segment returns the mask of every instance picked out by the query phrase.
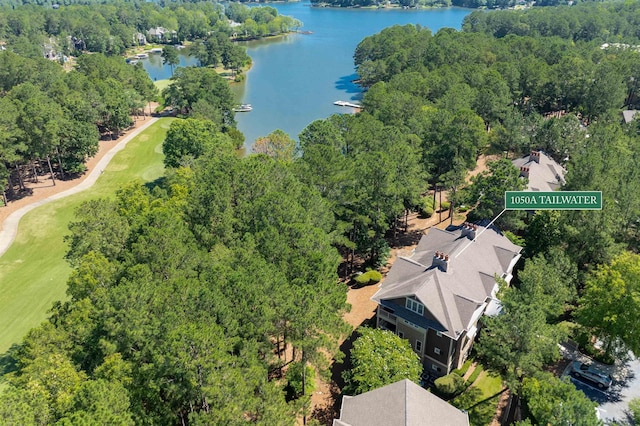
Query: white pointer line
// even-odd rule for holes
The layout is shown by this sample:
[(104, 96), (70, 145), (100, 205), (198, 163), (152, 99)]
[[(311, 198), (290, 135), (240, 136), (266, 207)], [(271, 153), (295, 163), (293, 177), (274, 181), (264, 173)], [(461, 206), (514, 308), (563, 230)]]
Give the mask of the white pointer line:
[(461, 251), (456, 254), (456, 258), (474, 242), (475, 242), (477, 238), (489, 228), (507, 209), (503, 209), (483, 230), (476, 235), (474, 239), (467, 244)]

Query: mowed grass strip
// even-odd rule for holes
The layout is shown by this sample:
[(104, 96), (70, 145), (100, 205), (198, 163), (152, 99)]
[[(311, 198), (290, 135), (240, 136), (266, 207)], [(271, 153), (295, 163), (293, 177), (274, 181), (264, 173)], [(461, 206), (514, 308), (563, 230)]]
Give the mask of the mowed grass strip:
[(14, 344), (19, 343), (30, 329), (37, 326), (46, 319), (53, 302), (66, 299), (66, 283), (71, 270), (64, 257), (68, 247), (62, 238), (69, 233), (68, 224), (73, 220), (75, 210), (82, 202), (97, 198), (112, 197), (118, 188), (133, 181), (151, 181), (164, 175), (162, 144), (172, 118), (162, 118), (131, 140), (124, 149), (116, 154), (94, 185), (84, 191), (34, 209), (22, 218), (16, 239), (10, 248), (0, 259), (0, 354), (4, 353)]
[(162, 80), (158, 80), (154, 82), (154, 83), (156, 87), (160, 92), (171, 84), (173, 82), (169, 79), (164, 79)]

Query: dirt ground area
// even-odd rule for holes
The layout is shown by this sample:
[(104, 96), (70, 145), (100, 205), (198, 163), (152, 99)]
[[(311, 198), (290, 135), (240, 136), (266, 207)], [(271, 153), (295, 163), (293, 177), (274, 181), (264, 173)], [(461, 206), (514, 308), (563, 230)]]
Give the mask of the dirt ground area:
[[(132, 131), (143, 125), (149, 119), (149, 107), (147, 107), (145, 116), (135, 118), (133, 126), (123, 132), (118, 139), (101, 140), (99, 143), (99, 149), (97, 154), (86, 162), (87, 170), (84, 174), (74, 179), (64, 180), (56, 179), (54, 184), (49, 173), (38, 177), (38, 183), (26, 181), (24, 183), (28, 193), (17, 199), (9, 201), (8, 205), (3, 206), (0, 197), (0, 230), (6, 218), (15, 211), (25, 206), (47, 198), (52, 195), (65, 191), (77, 185), (87, 178), (89, 173), (106, 153), (117, 144)], [(150, 109), (152, 110), (158, 105), (152, 102)]]

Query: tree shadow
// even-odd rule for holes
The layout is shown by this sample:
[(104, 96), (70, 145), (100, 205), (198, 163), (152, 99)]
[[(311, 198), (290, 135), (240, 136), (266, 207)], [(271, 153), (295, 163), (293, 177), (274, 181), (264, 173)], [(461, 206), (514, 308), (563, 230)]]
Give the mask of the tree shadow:
[(355, 72), (353, 74), (340, 77), (335, 83), (335, 88), (348, 94), (352, 94), (350, 100), (362, 100), (362, 89), (356, 82), (359, 77)]
[(424, 230), (419, 229), (412, 230), (398, 233), (394, 240), (392, 236), (387, 239), (392, 242), (391, 247), (395, 249), (410, 246), (417, 245), (420, 240), (425, 234)]
[(23, 198), (31, 196), (33, 193), (33, 189), (31, 188), (23, 188), (25, 189), (15, 190), (13, 192), (9, 191), (6, 192), (7, 199), (9, 202), (13, 201), (17, 201)]
[(155, 191), (154, 190), (154, 189), (159, 188), (161, 188), (159, 189), (166, 188), (167, 177), (163, 176), (152, 181), (144, 183), (144, 186), (151, 192)]
[[(345, 382), (342, 373), (351, 369), (352, 365), (350, 356), (354, 341), (361, 336), (355, 329), (349, 337), (342, 342), (338, 350), (345, 355), (344, 359), (340, 362), (336, 360), (332, 360), (331, 373), (331, 380), (329, 386), (332, 402), (322, 407), (316, 407), (312, 413), (312, 417), (324, 425), (332, 425), (333, 419), (338, 418), (339, 416), (342, 400), (342, 390), (345, 386)], [(371, 319), (366, 321), (361, 325), (370, 325), (371, 320), (375, 320), (375, 316)]]
[(19, 344), (13, 344), (8, 351), (0, 355), (0, 376), (3, 376), (7, 374), (12, 372), (17, 371), (17, 361), (14, 355), (19, 348)]

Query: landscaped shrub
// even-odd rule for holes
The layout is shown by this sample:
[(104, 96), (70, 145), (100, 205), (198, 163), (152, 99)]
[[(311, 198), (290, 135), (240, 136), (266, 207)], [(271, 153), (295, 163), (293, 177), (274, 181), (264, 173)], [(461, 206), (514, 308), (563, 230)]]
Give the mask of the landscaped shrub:
[(469, 207), (465, 205), (462, 205), (458, 207), (458, 211), (461, 213), (467, 212), (469, 209)]
[(377, 255), (371, 265), (375, 268), (381, 268), (387, 265), (391, 253), (391, 249), (388, 244), (384, 239), (379, 239), (375, 244), (374, 248)]
[(432, 198), (428, 197), (423, 197), (420, 202), (420, 203), (417, 207), (419, 215), (422, 217), (427, 218), (431, 217), (435, 211), (435, 206)]
[(471, 365), (473, 361), (470, 357), (469, 359), (466, 360), (461, 368), (453, 370), (453, 373), (457, 374), (462, 377), (465, 375)]
[(376, 270), (370, 270), (356, 277), (355, 280), (357, 284), (363, 286), (365, 285), (379, 283), (382, 278), (382, 274)]
[(467, 387), (474, 383), (483, 370), (483, 367), (479, 364), (477, 364), (474, 370), (466, 382), (465, 385)]
[(504, 231), (504, 236), (508, 239), (513, 243), (520, 246), (524, 246), (525, 244), (525, 239), (509, 231)]
[(465, 389), (465, 381), (459, 374), (451, 373), (447, 375), (439, 378), (435, 380), (434, 384), (437, 392), (445, 398), (449, 398), (454, 396), (460, 392)]
[(449, 210), (450, 206), (450, 202), (445, 202), (447, 201), (440, 203), (439, 211), (444, 211)]

